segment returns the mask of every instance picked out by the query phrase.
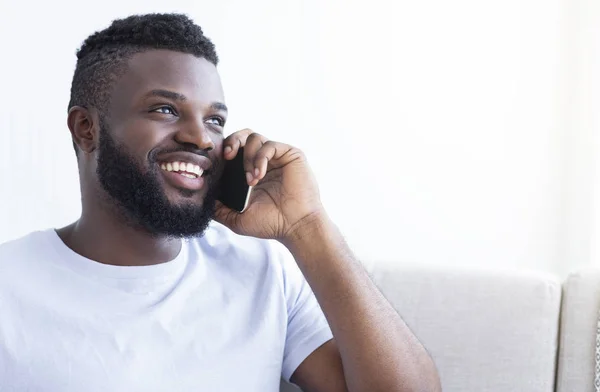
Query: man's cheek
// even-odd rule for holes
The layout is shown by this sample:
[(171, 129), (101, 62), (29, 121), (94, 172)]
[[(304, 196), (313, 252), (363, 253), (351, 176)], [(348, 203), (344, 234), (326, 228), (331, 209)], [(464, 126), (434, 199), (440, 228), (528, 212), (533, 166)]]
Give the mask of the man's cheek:
[(213, 168), (211, 176), (213, 182), (218, 183), (220, 180), (223, 173), (225, 161), (222, 157), (220, 159), (216, 160), (213, 161)]

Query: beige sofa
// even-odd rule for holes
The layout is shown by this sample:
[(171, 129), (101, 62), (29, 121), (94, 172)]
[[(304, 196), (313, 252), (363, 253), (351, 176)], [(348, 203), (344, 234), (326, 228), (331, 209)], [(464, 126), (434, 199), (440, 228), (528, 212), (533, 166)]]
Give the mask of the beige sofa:
[[(439, 369), (444, 392), (554, 392), (594, 392), (595, 343), (598, 314), (600, 308), (600, 270), (589, 270), (570, 275), (564, 282), (554, 276), (541, 273), (498, 270), (442, 269), (379, 263), (369, 270), (373, 279), (432, 355)], [(281, 392), (299, 391), (296, 387), (282, 383)]]

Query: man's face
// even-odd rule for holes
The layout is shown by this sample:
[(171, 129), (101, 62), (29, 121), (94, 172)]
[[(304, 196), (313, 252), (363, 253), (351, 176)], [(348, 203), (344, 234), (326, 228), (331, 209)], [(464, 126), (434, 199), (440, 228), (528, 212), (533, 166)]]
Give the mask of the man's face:
[(216, 68), (207, 61), (188, 54), (161, 50), (138, 53), (130, 60), (128, 72), (116, 82), (107, 118), (101, 121), (96, 170), (99, 182), (109, 198), (125, 215), (127, 221), (142, 227), (152, 234), (185, 237), (201, 234), (212, 218), (218, 182), (222, 169), (223, 126), (227, 116), (221, 83)]

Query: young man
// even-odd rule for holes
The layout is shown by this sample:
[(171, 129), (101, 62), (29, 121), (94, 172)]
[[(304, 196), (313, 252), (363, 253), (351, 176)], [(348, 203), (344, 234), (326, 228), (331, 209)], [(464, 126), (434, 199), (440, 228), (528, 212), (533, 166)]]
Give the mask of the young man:
[[(109, 28), (91, 35), (80, 48), (72, 88), (67, 120), (76, 152), (81, 184), (82, 216), (68, 227), (38, 231), (0, 246), (0, 390), (70, 392), (93, 391), (278, 391), (281, 376), (301, 386), (306, 391), (440, 391), (438, 376), (429, 355), (366, 274), (323, 209), (315, 181), (302, 151), (245, 129), (224, 139), (223, 130), (227, 116), (214, 46), (191, 20), (179, 14), (152, 14), (115, 20)], [(224, 161), (233, 159), (242, 145), (248, 184), (254, 186), (248, 209), (240, 214), (215, 201)]]

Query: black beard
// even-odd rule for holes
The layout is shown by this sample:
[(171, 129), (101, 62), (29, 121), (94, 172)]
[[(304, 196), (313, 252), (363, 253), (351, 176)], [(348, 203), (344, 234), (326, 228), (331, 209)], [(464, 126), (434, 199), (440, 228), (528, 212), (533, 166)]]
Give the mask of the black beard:
[[(126, 150), (123, 146), (118, 146), (110, 135), (107, 129), (103, 126), (100, 133), (97, 166), (97, 173), (101, 186), (109, 196), (108, 200), (122, 216), (126, 224), (143, 229), (155, 237), (166, 236), (176, 238), (185, 238), (202, 235), (208, 226), (214, 215), (217, 186), (213, 178), (218, 169), (205, 177), (208, 190), (201, 204), (190, 201), (176, 206), (170, 202), (163, 190), (158, 177), (161, 169), (151, 155), (149, 169), (145, 174), (137, 162)], [(180, 190), (181, 194), (187, 197), (194, 195), (195, 191)]]

